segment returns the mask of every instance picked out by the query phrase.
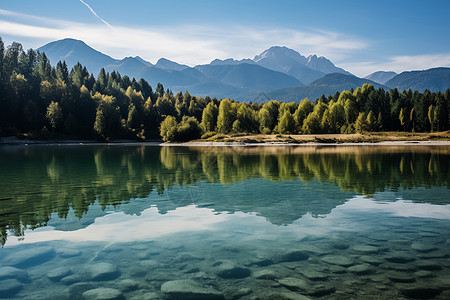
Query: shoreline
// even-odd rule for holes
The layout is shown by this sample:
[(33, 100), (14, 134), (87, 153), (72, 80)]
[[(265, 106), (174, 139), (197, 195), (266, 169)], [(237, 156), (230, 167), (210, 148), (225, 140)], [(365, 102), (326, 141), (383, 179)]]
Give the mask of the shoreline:
[(274, 141), (253, 142), (235, 141), (193, 141), (176, 143), (174, 142), (165, 142), (152, 140), (146, 141), (122, 140), (115, 140), (106, 142), (91, 140), (74, 140), (70, 139), (66, 140), (62, 139), (48, 140), (39, 140), (19, 139), (15, 137), (9, 137), (7, 138), (0, 138), (0, 146), (22, 146), (45, 145), (65, 145), (69, 146), (84, 145), (102, 146), (109, 145), (134, 145), (154, 146), (199, 147), (269, 147), (274, 146), (278, 147), (283, 146), (289, 147), (314, 146), (318, 146), (322, 147), (327, 146), (333, 147), (340, 146), (450, 146), (450, 140), (396, 140), (374, 141), (348, 142), (342, 142), (337, 140), (326, 142), (307, 140), (294, 142)]
[(297, 147), (306, 146), (328, 146), (332, 147), (339, 146), (450, 146), (450, 141), (416, 141), (413, 140), (409, 141), (392, 141), (370, 142), (357, 142), (353, 143), (349, 142), (322, 143), (318, 142), (292, 143), (279, 143), (275, 142), (255, 143), (229, 142), (206, 142), (202, 141), (200, 142), (170, 143), (163, 143), (159, 145), (164, 146), (185, 146), (192, 147), (190, 146), (199, 147), (234, 147), (238, 146), (247, 147), (259, 147), (257, 146), (265, 147), (278, 146), (276, 147), (285, 146), (293, 146)]

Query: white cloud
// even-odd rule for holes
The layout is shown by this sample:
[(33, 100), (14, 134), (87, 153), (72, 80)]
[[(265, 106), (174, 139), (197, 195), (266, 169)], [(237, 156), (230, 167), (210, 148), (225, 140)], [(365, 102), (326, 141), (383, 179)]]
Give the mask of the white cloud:
[[(234, 25), (221, 27), (211, 26), (184, 25), (138, 28), (120, 26), (108, 27), (101, 24), (89, 24), (42, 18), (4, 10), (0, 10), (0, 15), (9, 20), (0, 20), (0, 34), (21, 37), (25, 47), (37, 47), (54, 40), (70, 37), (82, 40), (91, 46), (100, 51), (116, 58), (138, 55), (153, 62), (162, 56), (184, 64), (193, 65), (207, 63), (216, 58), (224, 59), (231, 57), (238, 59), (245, 58), (250, 58), (273, 45), (282, 45), (295, 49), (304, 55), (315, 54), (322, 55), (333, 60), (347, 57), (353, 53), (368, 46), (367, 42), (338, 33), (311, 29), (307, 31), (302, 31), (280, 28), (251, 28)], [(26, 45), (27, 40), (34, 40), (34, 45)]]

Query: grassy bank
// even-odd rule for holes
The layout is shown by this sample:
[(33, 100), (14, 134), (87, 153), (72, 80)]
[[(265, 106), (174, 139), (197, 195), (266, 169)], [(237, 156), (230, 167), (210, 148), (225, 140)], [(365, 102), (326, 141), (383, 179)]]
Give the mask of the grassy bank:
[(262, 134), (234, 134), (227, 135), (221, 134), (217, 134), (194, 141), (197, 142), (224, 142), (247, 143), (330, 143), (374, 143), (390, 141), (450, 141), (450, 131), (444, 131), (446, 132), (424, 133), (398, 132), (374, 132), (359, 134), (321, 134), (299, 135), (277, 134), (278, 135)]

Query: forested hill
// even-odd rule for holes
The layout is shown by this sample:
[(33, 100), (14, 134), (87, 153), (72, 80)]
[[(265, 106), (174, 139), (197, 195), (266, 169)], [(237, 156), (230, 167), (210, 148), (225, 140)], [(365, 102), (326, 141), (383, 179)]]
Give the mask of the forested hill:
[(6, 49), (0, 37), (0, 137), (26, 133), (39, 136), (58, 135), (93, 139), (128, 138), (138, 139), (161, 138), (168, 140), (189, 140), (218, 133), (316, 133), (349, 133), (367, 131), (440, 131), (449, 129), (449, 113), (450, 89), (445, 92), (387, 90), (366, 84), (354, 90), (338, 92), (328, 97), (324, 95), (312, 102), (306, 98), (295, 102), (240, 103), (229, 99), (220, 100), (208, 97), (195, 97), (187, 92), (174, 94), (171, 90), (165, 90), (162, 84), (157, 84), (154, 90), (146, 80), (131, 78), (114, 71), (109, 73), (102, 69), (96, 77), (78, 62), (70, 71), (65, 62), (58, 62), (54, 68), (45, 54), (31, 50), (24, 51), (20, 43), (12, 43)]
[(404, 72), (394, 77), (385, 83), (388, 86), (402, 90), (411, 88), (411, 89), (423, 92), (427, 89), (434, 91), (442, 91), (449, 88), (450, 78), (450, 68), (440, 67), (442, 68), (434, 68), (422, 71), (416, 71)]

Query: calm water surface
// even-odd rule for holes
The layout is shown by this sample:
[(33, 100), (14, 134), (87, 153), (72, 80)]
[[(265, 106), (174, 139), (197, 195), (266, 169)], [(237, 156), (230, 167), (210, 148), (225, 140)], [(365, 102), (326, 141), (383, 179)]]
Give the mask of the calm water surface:
[(112, 145), (46, 146), (0, 147), (0, 244), (0, 298), (35, 299), (411, 299), (450, 299), (450, 146), (362, 147), (202, 147), (198, 148)]

